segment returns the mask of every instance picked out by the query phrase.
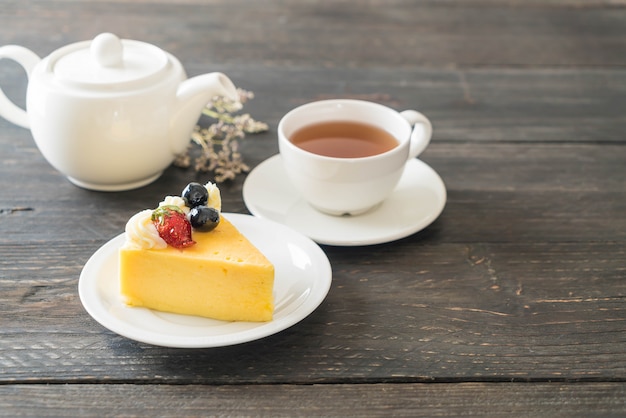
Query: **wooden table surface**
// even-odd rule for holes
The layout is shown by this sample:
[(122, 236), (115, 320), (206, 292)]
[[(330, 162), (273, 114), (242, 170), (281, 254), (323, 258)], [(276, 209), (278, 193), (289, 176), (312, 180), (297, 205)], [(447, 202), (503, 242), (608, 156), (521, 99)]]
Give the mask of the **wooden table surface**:
[[(246, 138), (240, 146), (244, 159), (252, 168), (278, 152), (275, 130), (280, 116), (299, 104), (323, 98), (358, 98), (382, 103), (397, 109), (418, 108), (434, 122), (433, 142), (420, 158), (442, 176), (449, 196), (443, 214), (424, 230), (395, 242), (361, 247), (321, 246), (334, 268), (330, 292), (318, 309), (293, 327), (264, 339), (222, 348), (184, 349), (158, 347), (123, 338), (98, 324), (83, 309), (76, 286), (85, 261), (105, 242), (122, 232), (127, 218), (194, 180), (206, 180), (207, 175), (171, 166), (158, 181), (135, 191), (107, 193), (89, 191), (73, 186), (42, 158), (29, 131), (0, 119), (0, 416), (9, 416), (387, 416), (626, 416), (626, 2), (619, 0), (393, 0), (387, 1), (203, 0), (7, 0), (0, 6), (0, 44), (22, 44), (43, 57), (65, 44), (89, 39), (104, 31), (158, 45), (178, 57), (190, 75), (222, 70), (239, 86), (257, 95), (243, 110), (270, 125), (267, 133)], [(14, 62), (1, 60), (0, 85), (8, 96), (23, 105), (27, 78)], [(249, 214), (242, 198), (243, 176), (221, 185), (225, 211)]]

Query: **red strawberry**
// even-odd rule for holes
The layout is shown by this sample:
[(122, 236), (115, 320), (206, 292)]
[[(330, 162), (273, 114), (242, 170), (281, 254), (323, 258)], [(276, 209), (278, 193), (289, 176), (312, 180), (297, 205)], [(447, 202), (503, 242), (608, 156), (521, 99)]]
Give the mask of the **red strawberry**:
[(160, 237), (168, 244), (176, 248), (184, 248), (196, 244), (192, 239), (192, 230), (190, 222), (179, 207), (172, 205), (164, 205), (154, 210), (152, 214), (151, 220), (156, 227)]

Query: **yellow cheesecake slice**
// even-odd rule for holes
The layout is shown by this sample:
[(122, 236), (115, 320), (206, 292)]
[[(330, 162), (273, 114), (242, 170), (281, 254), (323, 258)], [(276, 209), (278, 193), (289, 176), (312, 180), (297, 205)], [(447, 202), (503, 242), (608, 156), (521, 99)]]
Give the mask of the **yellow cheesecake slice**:
[(122, 295), (128, 305), (181, 314), (202, 316), (227, 321), (271, 321), (274, 309), (273, 299), (274, 265), (222, 215), (219, 225), (210, 232), (193, 232), (193, 240), (197, 243), (190, 247), (179, 249), (169, 246), (162, 248), (146, 248), (121, 247), (119, 254), (119, 275)]

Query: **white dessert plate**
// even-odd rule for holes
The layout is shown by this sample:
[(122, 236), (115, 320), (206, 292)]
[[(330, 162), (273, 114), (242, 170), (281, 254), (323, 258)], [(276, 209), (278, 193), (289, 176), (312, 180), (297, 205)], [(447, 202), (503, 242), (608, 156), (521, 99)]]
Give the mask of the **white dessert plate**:
[(243, 190), (244, 201), (249, 211), (257, 217), (271, 220), (284, 224), (321, 244), (340, 246), (355, 246), (379, 244), (404, 238), (421, 230), (433, 222), (442, 212), (446, 202), (447, 195), (444, 182), (438, 174), (425, 163), (417, 159), (410, 160), (406, 165), (405, 170), (398, 185), (387, 199), (377, 207), (363, 214), (355, 216), (333, 216), (324, 214), (314, 209), (302, 199), (287, 178), (280, 155), (275, 155), (261, 163), (250, 172), (244, 183)]
[(325, 298), (330, 288), (332, 277), (330, 262), (318, 245), (308, 238), (281, 224), (247, 215), (226, 213), (224, 215), (275, 265), (275, 279), (274, 290), (275, 306), (274, 319), (269, 322), (228, 322), (193, 316), (181, 315), (128, 306), (122, 300), (119, 289), (118, 270), (118, 250), (125, 241), (124, 234), (120, 234), (99, 248), (86, 263), (80, 275), (78, 288), (80, 298), (87, 312), (99, 323), (110, 330), (130, 339), (159, 346), (187, 348), (200, 348), (226, 346), (256, 340), (279, 332), (299, 322), (315, 310)]

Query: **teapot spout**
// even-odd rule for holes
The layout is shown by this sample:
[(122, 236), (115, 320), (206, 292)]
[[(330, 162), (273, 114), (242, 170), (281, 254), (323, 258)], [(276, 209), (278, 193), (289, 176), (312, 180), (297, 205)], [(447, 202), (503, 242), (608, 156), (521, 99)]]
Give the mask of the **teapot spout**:
[(191, 133), (200, 116), (202, 111), (212, 98), (216, 96), (222, 96), (235, 101), (239, 100), (239, 96), (236, 88), (230, 79), (224, 73), (214, 72), (190, 78), (182, 82), (179, 86), (176, 94), (177, 106), (172, 117), (170, 126), (172, 142), (172, 150), (175, 154), (179, 154), (185, 151), (190, 141)]

